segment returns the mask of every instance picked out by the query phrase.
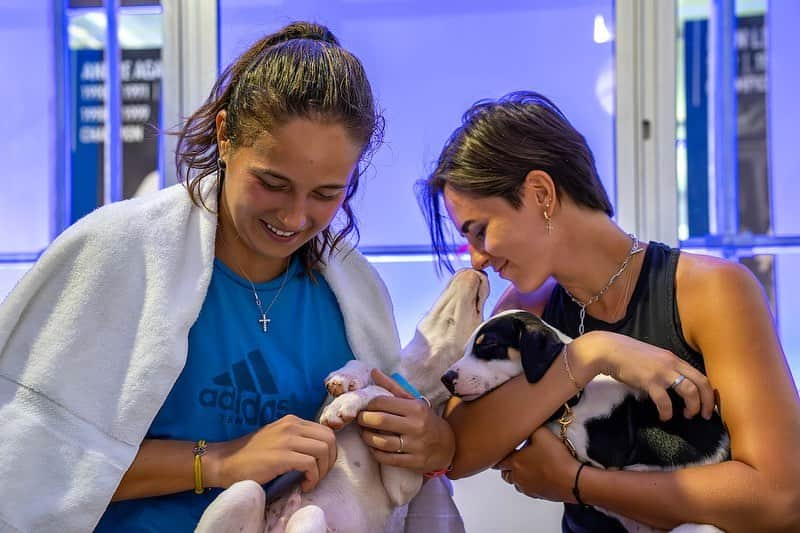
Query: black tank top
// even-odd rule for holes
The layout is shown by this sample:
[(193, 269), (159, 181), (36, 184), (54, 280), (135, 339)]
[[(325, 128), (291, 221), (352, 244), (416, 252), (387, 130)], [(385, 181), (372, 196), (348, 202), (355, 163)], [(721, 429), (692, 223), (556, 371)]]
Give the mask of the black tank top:
[[(679, 251), (660, 243), (650, 242), (646, 250), (642, 268), (624, 317), (615, 323), (604, 322), (587, 314), (584, 321), (585, 331), (604, 330), (626, 335), (670, 351), (705, 374), (705, 369), (702, 356), (690, 347), (683, 336), (675, 295), (676, 273)], [(590, 507), (585, 508), (572, 504), (566, 504), (561, 528), (564, 533), (625, 533), (618, 521)], [(571, 300), (561, 285), (556, 285), (541, 317), (547, 322), (573, 338), (578, 336), (578, 330), (580, 307)]]

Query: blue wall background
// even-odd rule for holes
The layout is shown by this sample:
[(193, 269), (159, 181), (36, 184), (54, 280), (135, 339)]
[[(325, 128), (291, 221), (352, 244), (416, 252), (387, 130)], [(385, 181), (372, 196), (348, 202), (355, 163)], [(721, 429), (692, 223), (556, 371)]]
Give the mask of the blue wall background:
[(481, 1), (320, 2), (314, 1), (271, 2), (269, 8), (251, 0), (221, 0), (220, 5), (220, 60), (224, 66), (246, 49), (253, 41), (293, 20), (308, 19), (328, 25), (344, 45), (362, 59), (387, 120), (386, 144), (374, 158), (374, 169), (358, 204), (363, 246), (429, 245), (428, 234), (412, 193), (412, 183), (427, 174), (444, 143), (469, 105), (481, 98), (497, 97), (513, 90), (534, 88), (552, 98), (588, 139), (596, 155), (599, 172), (613, 199), (614, 195), (614, 123), (610, 105), (613, 88), (613, 44), (593, 42), (594, 17), (599, 14), (613, 21), (613, 1), (601, 0), (579, 2)]
[[(220, 0), (220, 59), (224, 65), (260, 36), (296, 19), (309, 18), (329, 25), (342, 42), (362, 58), (387, 119), (386, 145), (380, 150), (356, 206), (362, 229), (362, 245), (374, 248), (428, 245), (428, 237), (411, 186), (428, 172), (445, 139), (459, 123), (461, 114), (474, 100), (532, 87), (552, 97), (587, 138), (594, 151), (601, 177), (614, 198), (613, 43), (596, 43), (593, 38), (594, 18), (599, 15), (613, 28), (614, 0), (507, 0), (489, 3), (484, 0), (441, 1), (403, 0), (366, 1), (350, 0)], [(55, 200), (55, 96), (52, 0), (0, 3), (0, 47), (8, 52), (0, 55), (0, 68), (7, 78), (0, 88), (7, 134), (0, 150), (0, 300), (31, 265), (21, 254), (35, 254), (48, 244), (52, 235)], [(796, 124), (800, 124), (800, 102), (795, 95), (800, 82), (800, 55), (796, 54), (800, 3), (793, 0), (771, 0), (768, 7), (769, 143), (773, 224), (777, 234), (800, 234), (800, 160), (797, 156)], [(528, 526), (532, 516), (541, 530), (557, 530), (560, 507), (509, 493), (492, 472), (458, 482), (456, 497), (471, 531), (517, 530)], [(401, 336), (408, 341), (416, 323), (445, 282), (436, 276), (431, 261), (424, 256), (371, 256), (393, 295)], [(780, 335), (796, 379), (800, 383), (800, 254), (791, 251), (776, 258), (777, 302)], [(506, 284), (493, 276), (491, 305)], [(514, 523), (515, 516), (527, 517), (525, 524)], [(479, 512), (489, 504), (496, 513)]]

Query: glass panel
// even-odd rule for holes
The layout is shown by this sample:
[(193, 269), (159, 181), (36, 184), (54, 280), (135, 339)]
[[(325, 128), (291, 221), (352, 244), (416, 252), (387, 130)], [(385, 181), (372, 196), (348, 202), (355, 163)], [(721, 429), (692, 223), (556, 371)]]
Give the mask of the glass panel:
[[(709, 145), (713, 126), (709, 121), (709, 85), (714, 81), (710, 80), (709, 57), (709, 26), (710, 0), (680, 0), (678, 14), (677, 73), (677, 172), (679, 196), (679, 236), (682, 240), (714, 233), (716, 211), (714, 205), (713, 147)], [(738, 2), (736, 7), (737, 25), (735, 36), (737, 59), (736, 89), (737, 97), (738, 192), (739, 200), (739, 231), (764, 234), (771, 231), (770, 199), (767, 174), (766, 125), (766, 56), (765, 23), (766, 1)]]
[(775, 275), (776, 279), (778, 328), (781, 341), (796, 383), (800, 388), (800, 317), (800, 303), (800, 281), (797, 274), (800, 270), (800, 253), (784, 253), (775, 257)]
[[(6, 138), (0, 146), (0, 159), (3, 163), (2, 192), (0, 196), (0, 261), (22, 254), (29, 255), (36, 254), (49, 243), (53, 229), (52, 211), (56, 153), (54, 132), (56, 128), (55, 111), (56, 104), (54, 55), (53, 42), (53, 9), (51, 0), (32, 0), (10, 6), (0, 6), (0, 48), (5, 51), (0, 55), (0, 71), (7, 73), (6, 81), (0, 85), (0, 99), (5, 103), (3, 115)], [(34, 47), (30, 43), (42, 43)]]
[[(768, 81), (767, 104), (767, 133), (769, 156), (769, 178), (773, 232), (780, 236), (800, 235), (800, 179), (800, 161), (797, 148), (797, 126), (800, 122), (800, 101), (797, 97), (797, 88), (800, 84), (800, 60), (797, 30), (800, 19), (800, 3), (790, 0), (769, 0), (767, 16), (767, 61)], [(777, 256), (775, 263), (775, 287), (779, 333), (797, 383), (800, 384), (800, 302), (800, 247)]]
[(613, 0), (584, 1), (576, 3), (524, 0), (435, 2), (416, 0), (389, 2), (335, 1), (272, 1), (268, 7), (256, 0), (219, 0), (221, 64), (226, 65), (256, 39), (292, 20), (309, 19), (328, 25), (344, 45), (361, 57), (387, 119), (386, 144), (374, 158), (374, 168), (356, 208), (362, 231), (361, 245), (372, 247), (400, 246), (429, 247), (429, 237), (412, 191), (412, 183), (426, 174), (466, 108), (478, 99), (499, 96), (513, 90), (533, 89), (553, 98), (588, 140), (596, 157), (599, 172), (614, 199), (613, 42)]
[[(161, 124), (161, 68), (162, 22), (161, 7), (157, 6), (122, 9), (119, 16), (119, 42), (122, 58), (120, 67), (122, 108), (121, 138), (123, 142), (122, 160), (122, 197), (126, 199), (158, 188), (160, 183), (158, 171), (159, 135)], [(104, 108), (105, 92), (103, 54), (106, 31), (105, 12), (97, 9), (69, 11), (68, 24), (70, 56), (71, 134), (71, 175), (70, 222), (74, 222), (104, 202), (104, 126), (106, 114)]]
[[(736, 97), (736, 135), (737, 173), (715, 180), (713, 155), (714, 121), (708, 105), (716, 99), (707, 89), (714, 86), (709, 65), (713, 47), (709, 39), (710, 0), (679, 0), (677, 139), (680, 236), (687, 248), (703, 247), (726, 240), (728, 245), (712, 249), (720, 255), (739, 260), (754, 272), (764, 287), (777, 321), (779, 334), (797, 382), (800, 383), (800, 307), (800, 282), (794, 273), (800, 265), (800, 217), (796, 206), (800, 191), (797, 179), (800, 167), (796, 154), (796, 125), (800, 119), (800, 107), (794, 89), (800, 80), (796, 43), (796, 24), (800, 16), (800, 3), (781, 0), (739, 1), (735, 3), (736, 25), (729, 53), (735, 54), (736, 70), (733, 87)], [(714, 238), (718, 205), (715, 198), (728, 183), (733, 183), (738, 196), (735, 212), (738, 234)]]

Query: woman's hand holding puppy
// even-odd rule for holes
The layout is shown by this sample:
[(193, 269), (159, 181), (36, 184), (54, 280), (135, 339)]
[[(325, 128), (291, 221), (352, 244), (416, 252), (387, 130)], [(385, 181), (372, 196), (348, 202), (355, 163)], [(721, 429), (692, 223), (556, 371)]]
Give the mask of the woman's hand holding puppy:
[(576, 379), (579, 385), (584, 385), (598, 374), (605, 374), (633, 388), (647, 392), (656, 405), (662, 420), (668, 420), (673, 416), (672, 403), (667, 392), (671, 387), (682, 397), (686, 406), (683, 415), (688, 419), (700, 413), (706, 419), (711, 417), (715, 404), (714, 392), (707, 377), (686, 362), (670, 352), (627, 336), (605, 331), (592, 331), (576, 339), (569, 345), (567, 354)]
[(532, 433), (525, 446), (510, 454), (493, 468), (500, 470), (503, 481), (514, 486), (516, 490), (530, 497), (558, 502), (567, 502), (576, 503), (572, 491), (572, 483), (580, 464), (569, 452), (562, 442), (548, 428), (542, 427)]
[(425, 401), (413, 397), (392, 379), (376, 369), (372, 371), (372, 377), (375, 383), (393, 393), (395, 396), (381, 396), (372, 400), (364, 411), (359, 414), (358, 422), (363, 428), (362, 437), (379, 463), (406, 468), (422, 473), (445, 469), (451, 464), (455, 451), (455, 438), (448, 422), (433, 411)]
[(328, 472), (336, 460), (337, 450), (334, 432), (329, 427), (291, 415), (287, 415), (253, 432), (231, 441), (210, 444), (206, 458), (207, 486), (227, 487), (240, 480), (251, 479), (263, 484), (292, 470), (302, 471), (306, 476), (300, 487), (305, 492), (312, 490)]

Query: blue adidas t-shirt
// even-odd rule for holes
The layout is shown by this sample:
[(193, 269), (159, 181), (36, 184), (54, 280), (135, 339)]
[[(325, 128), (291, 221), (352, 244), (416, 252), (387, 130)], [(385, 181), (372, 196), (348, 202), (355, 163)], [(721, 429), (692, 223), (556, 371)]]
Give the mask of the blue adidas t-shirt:
[[(353, 355), (346, 338), (343, 319), (336, 299), (324, 278), (318, 272), (313, 280), (301, 272), (298, 261), (293, 259), (284, 288), (267, 314), (270, 319), (267, 333), (263, 332), (251, 284), (217, 259), (208, 291), (198, 318), (190, 331), (188, 357), (184, 368), (151, 426), (146, 438), (214, 442), (231, 440), (247, 434), (288, 414), (293, 414), (306, 419), (314, 419), (326, 396), (323, 380), (332, 371), (344, 365)], [(111, 503), (95, 531), (193, 531), (205, 508), (220, 493), (221, 489), (208, 489), (200, 496), (191, 491), (166, 496)], [(269, 282), (255, 285), (265, 311), (281, 286), (283, 275)], [(193, 457), (188, 455), (185, 468), (191, 469)]]

